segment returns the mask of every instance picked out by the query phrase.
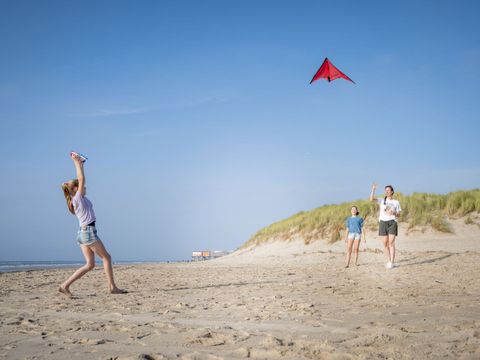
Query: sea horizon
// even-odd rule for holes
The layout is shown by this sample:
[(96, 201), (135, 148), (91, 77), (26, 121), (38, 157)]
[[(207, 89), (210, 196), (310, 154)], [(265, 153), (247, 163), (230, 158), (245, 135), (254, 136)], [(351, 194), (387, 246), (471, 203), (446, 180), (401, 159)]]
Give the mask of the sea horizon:
[[(40, 270), (76, 267), (84, 265), (86, 261), (78, 260), (61, 260), (43, 261), (34, 260), (30, 261), (0, 261), (0, 273), (8, 272), (23, 271)], [(184, 260), (121, 260), (113, 261), (113, 265), (130, 265), (139, 264), (158, 263), (162, 263), (185, 262), (190, 260), (182, 259)], [(101, 260), (98, 260), (94, 263), (100, 267), (102, 264)]]

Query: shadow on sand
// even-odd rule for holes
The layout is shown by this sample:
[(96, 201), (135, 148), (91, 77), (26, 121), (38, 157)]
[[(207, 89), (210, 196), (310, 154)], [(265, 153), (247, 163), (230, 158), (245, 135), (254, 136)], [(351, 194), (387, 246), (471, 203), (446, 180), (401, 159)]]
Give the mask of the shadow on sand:
[(418, 258), (416, 257), (400, 260), (399, 263), (402, 266), (409, 266), (426, 264), (438, 262), (457, 254), (451, 253), (434, 258), (417, 261), (414, 261)]

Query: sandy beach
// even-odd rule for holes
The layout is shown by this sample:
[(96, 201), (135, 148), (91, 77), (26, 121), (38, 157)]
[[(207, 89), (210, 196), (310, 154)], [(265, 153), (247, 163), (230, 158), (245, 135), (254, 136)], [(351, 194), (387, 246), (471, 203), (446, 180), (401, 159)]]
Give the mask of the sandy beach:
[(456, 235), (426, 234), (400, 237), (398, 241), (398, 267), (387, 271), (375, 237), (368, 240), (368, 247), (360, 253), (359, 266), (344, 269), (343, 243), (328, 245), (320, 241), (307, 246), (299, 242), (267, 244), (253, 249), (248, 249), (208, 262), (120, 266), (115, 269), (118, 283), (130, 291), (127, 295), (106, 295), (103, 270), (97, 268), (72, 287), (74, 299), (67, 299), (57, 292), (58, 284), (73, 270), (69, 269), (45, 270), (0, 274), (0, 359), (256, 359), (393, 359), (480, 358), (480, 281), (478, 275), (480, 256), (480, 239), (478, 227), (461, 228)]
[(480, 132), (480, 1), (138, 1), (0, 0), (0, 341), (0, 360), (395, 360), (480, 359), (480, 157), (474, 153)]

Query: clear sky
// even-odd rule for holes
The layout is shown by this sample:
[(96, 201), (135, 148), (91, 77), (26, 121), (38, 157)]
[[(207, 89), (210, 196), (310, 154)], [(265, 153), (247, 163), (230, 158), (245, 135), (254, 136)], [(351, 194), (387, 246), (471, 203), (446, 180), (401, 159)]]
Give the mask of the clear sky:
[[(83, 1), (0, 1), (0, 237), (1, 245), (0, 260), (73, 260), (83, 258), (75, 242), (77, 220), (68, 213), (59, 184), (76, 176), (68, 152), (73, 149), (85, 153), (88, 194), (96, 211), (99, 234), (115, 260), (168, 260), (188, 258), (193, 249), (235, 249), (260, 228), (304, 209), (367, 197), (372, 181), (392, 184), (400, 192), (446, 192), (480, 186), (479, 134), (480, 33), (478, 1)], [(326, 56), (358, 84), (342, 81), (308, 83)]]

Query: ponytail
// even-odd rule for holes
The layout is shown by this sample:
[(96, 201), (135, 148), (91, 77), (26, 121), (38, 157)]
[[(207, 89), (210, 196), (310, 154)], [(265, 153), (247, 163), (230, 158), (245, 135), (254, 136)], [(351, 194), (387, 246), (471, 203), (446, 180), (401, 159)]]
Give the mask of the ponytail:
[(72, 202), (72, 199), (73, 187), (78, 187), (78, 181), (79, 180), (75, 179), (68, 182), (62, 184), (62, 188), (67, 204), (68, 209), (70, 213), (75, 214)]

